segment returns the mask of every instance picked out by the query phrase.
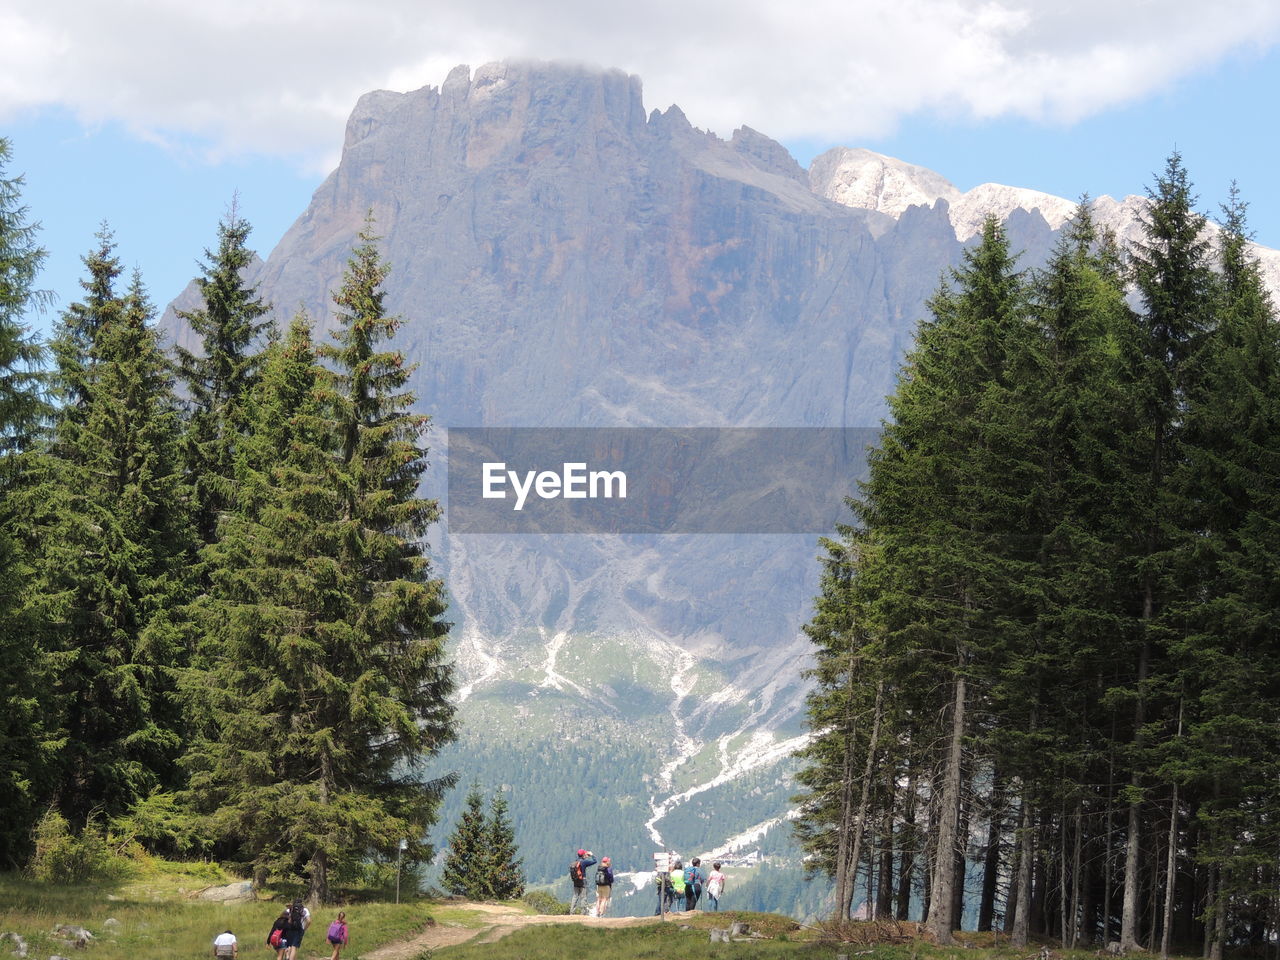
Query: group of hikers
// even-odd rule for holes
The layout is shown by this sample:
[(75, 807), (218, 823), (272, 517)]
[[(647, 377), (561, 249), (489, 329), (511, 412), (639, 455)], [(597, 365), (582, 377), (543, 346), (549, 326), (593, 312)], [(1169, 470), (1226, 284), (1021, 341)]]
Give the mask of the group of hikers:
[[(311, 913), (302, 900), (298, 899), (283, 909), (273, 924), (266, 940), (266, 945), (276, 951), (276, 960), (297, 960), (297, 952), (311, 923)], [(327, 941), (332, 950), (330, 960), (339, 960), (341, 950), (348, 944), (349, 936), (344, 912), (339, 912), (327, 930)], [(238, 960), (238, 941), (231, 930), (226, 930), (213, 940), (213, 955), (216, 960)]]
[(720, 898), (724, 892), (726, 878), (721, 869), (723, 864), (718, 861), (714, 862), (710, 874), (704, 873), (700, 857), (694, 857), (686, 867), (679, 858), (675, 860), (667, 874), (657, 872), (655, 879), (658, 889), (658, 904), (655, 915), (665, 910), (669, 912), (690, 911), (696, 910), (705, 892), (708, 910), (718, 911)]
[[(718, 911), (726, 880), (720, 861), (714, 862), (710, 874), (704, 873), (700, 858), (694, 857), (686, 867), (679, 859), (674, 860), (668, 872), (658, 871), (655, 876), (658, 892), (658, 904), (654, 914), (696, 910), (705, 892), (709, 911)], [(599, 917), (606, 916), (611, 901), (614, 876), (610, 858), (606, 856), (597, 861), (590, 850), (579, 849), (569, 868), (569, 875), (574, 889), (569, 911), (571, 915), (581, 913)], [(597, 865), (595, 876), (596, 901), (593, 907), (588, 905), (587, 869)]]

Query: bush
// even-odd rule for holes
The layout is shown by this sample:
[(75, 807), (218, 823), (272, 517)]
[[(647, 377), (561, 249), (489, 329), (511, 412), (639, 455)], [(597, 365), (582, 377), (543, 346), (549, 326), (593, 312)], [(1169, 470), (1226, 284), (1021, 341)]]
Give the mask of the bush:
[(567, 915), (569, 911), (568, 905), (558, 899), (548, 891), (540, 889), (528, 890), (521, 899), (540, 914), (551, 915)]
[(28, 865), (28, 872), (34, 880), (52, 883), (75, 883), (93, 880), (116, 880), (126, 878), (132, 871), (132, 865), (128, 860), (113, 853), (109, 847), (105, 832), (93, 817), (79, 835), (73, 834), (66, 819), (51, 809), (39, 821), (34, 832), (34, 853)]

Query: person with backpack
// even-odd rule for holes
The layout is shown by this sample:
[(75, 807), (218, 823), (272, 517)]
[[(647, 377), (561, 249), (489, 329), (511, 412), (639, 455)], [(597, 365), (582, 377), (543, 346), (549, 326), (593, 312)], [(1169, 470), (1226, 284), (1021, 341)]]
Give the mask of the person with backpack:
[(330, 960), (339, 960), (340, 951), (348, 942), (348, 932), (345, 917), (345, 912), (339, 912), (336, 919), (330, 925), (327, 932), (327, 939), (332, 948), (332, 954)]
[(270, 931), (266, 942), (268, 946), (276, 951), (276, 960), (284, 960), (284, 955), (288, 947), (288, 942), (284, 938), (288, 922), (289, 910), (287, 906), (276, 919)]
[(690, 911), (695, 910), (702, 892), (703, 876), (700, 867), (700, 858), (693, 858), (689, 867), (685, 868), (684, 875), (686, 894), (686, 910)]
[(569, 874), (573, 888), (573, 894), (569, 911), (570, 916), (576, 913), (580, 910), (584, 915), (587, 911), (586, 869), (596, 864), (596, 860), (590, 851), (580, 848), (577, 852), (577, 858), (570, 864)]
[(710, 905), (711, 911), (719, 911), (719, 899), (723, 892), (725, 885), (725, 875), (721, 872), (722, 862), (714, 862), (712, 871), (709, 876), (706, 891)]
[(310, 912), (301, 899), (296, 899), (289, 908), (283, 939), (287, 944), (287, 960), (296, 960), (298, 948), (301, 944), (306, 930), (310, 923)]
[(612, 888), (614, 877), (611, 865), (611, 859), (606, 856), (601, 859), (595, 878), (597, 898), (595, 916), (604, 917), (610, 904)]
[(686, 888), (682, 861), (677, 859), (669, 875), (670, 886), (672, 891), (672, 912), (679, 912), (685, 909)]

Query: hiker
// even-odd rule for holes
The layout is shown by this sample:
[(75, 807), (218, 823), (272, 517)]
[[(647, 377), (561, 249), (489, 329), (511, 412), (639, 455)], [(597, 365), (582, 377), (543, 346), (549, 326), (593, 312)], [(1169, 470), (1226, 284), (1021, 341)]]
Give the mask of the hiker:
[(306, 930), (310, 923), (310, 912), (301, 899), (296, 899), (289, 908), (283, 940), (288, 943), (287, 960), (296, 960), (297, 950), (301, 944)]
[(596, 863), (594, 856), (590, 851), (580, 848), (577, 852), (577, 858), (570, 864), (569, 873), (573, 888), (573, 895), (569, 911), (570, 916), (577, 913), (580, 907), (583, 914), (587, 913), (587, 900), (585, 870)]
[(339, 960), (340, 951), (348, 942), (348, 932), (345, 917), (345, 912), (339, 912), (336, 920), (331, 923), (327, 932), (327, 939), (332, 948), (331, 960)]
[(238, 945), (236, 936), (228, 929), (213, 940), (213, 956), (219, 960), (235, 960), (238, 956)]
[(658, 916), (665, 911), (670, 912), (672, 900), (672, 893), (668, 873), (664, 870), (656, 870), (654, 876), (658, 898), (654, 916)]
[(695, 910), (702, 891), (703, 877), (700, 867), (701, 858), (693, 858), (689, 867), (685, 868), (684, 875), (686, 894), (686, 910), (691, 911)]
[(611, 901), (612, 884), (614, 879), (610, 858), (606, 856), (601, 858), (600, 865), (597, 869), (595, 880), (597, 897), (595, 916), (604, 918)]
[(677, 859), (669, 875), (669, 880), (672, 891), (672, 911), (676, 912), (685, 910), (686, 896), (686, 887), (684, 877), (684, 870), (682, 861)]
[(269, 947), (276, 950), (276, 960), (284, 960), (284, 955), (287, 950), (288, 944), (285, 935), (288, 924), (289, 909), (286, 907), (275, 921), (270, 931), (266, 942)]
[(725, 875), (721, 872), (722, 862), (714, 862), (712, 871), (709, 876), (706, 889), (711, 911), (719, 911), (719, 899), (725, 887)]

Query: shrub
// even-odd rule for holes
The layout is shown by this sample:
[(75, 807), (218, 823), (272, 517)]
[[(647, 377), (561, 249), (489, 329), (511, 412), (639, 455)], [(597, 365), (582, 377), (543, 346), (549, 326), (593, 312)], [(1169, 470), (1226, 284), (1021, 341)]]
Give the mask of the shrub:
[(93, 880), (121, 880), (131, 874), (132, 866), (126, 858), (117, 855), (109, 848), (105, 833), (95, 818), (91, 818), (79, 835), (73, 833), (66, 819), (51, 809), (42, 816), (34, 831), (34, 853), (28, 865), (28, 872), (34, 880), (52, 883), (75, 883)]
[(528, 890), (521, 899), (540, 914), (551, 915), (568, 915), (568, 905), (558, 899), (548, 891), (540, 889)]

